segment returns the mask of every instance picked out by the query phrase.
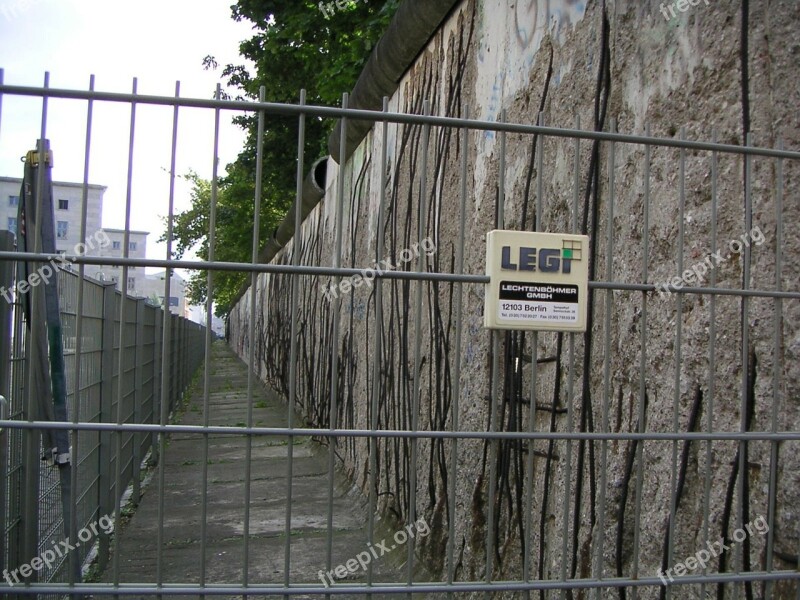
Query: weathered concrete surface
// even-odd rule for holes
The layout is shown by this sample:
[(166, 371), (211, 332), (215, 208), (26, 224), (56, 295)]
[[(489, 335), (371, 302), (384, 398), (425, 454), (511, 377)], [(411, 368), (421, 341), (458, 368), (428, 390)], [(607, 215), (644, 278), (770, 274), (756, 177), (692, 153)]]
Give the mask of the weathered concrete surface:
[[(677, 14), (666, 18), (660, 9), (677, 5), (673, 1), (463, 0), (405, 74), (389, 103), (389, 112), (422, 114), (427, 100), (432, 115), (534, 123), (541, 111), (547, 126), (651, 134), (666, 141), (661, 145), (594, 143), (551, 136), (505, 135), (505, 160), (500, 161), (501, 137), (493, 131), (456, 129), (396, 123), (375, 127), (345, 165), (328, 164), (328, 193), (274, 263), (331, 266), (340, 239), (343, 267), (414, 271), (418, 263), (401, 258), (420, 237), (435, 240), (437, 251), (421, 258), (423, 271), (453, 272), (461, 240), (461, 183), (466, 183), (464, 261), (467, 274), (485, 273), (485, 234), (499, 223), (501, 197), (504, 228), (564, 232), (575, 226), (589, 237), (594, 279), (629, 284), (664, 283), (719, 252), (722, 259), (700, 283), (734, 289), (797, 290), (800, 272), (799, 202), (800, 160), (783, 160), (783, 182), (775, 160), (753, 157), (749, 177), (740, 154), (719, 151), (715, 170), (710, 152), (667, 147), (677, 139), (745, 144), (799, 149), (797, 63), (800, 2), (681, 2)], [(229, 316), (231, 342), (241, 356), (253, 356), (259, 376), (285, 395), (289, 387), (290, 317), (298, 315), (297, 409), (314, 425), (328, 425), (331, 389), (339, 390), (337, 425), (356, 428), (408, 429), (416, 416), (422, 429), (535, 431), (686, 432), (691, 428), (720, 432), (800, 430), (800, 302), (738, 297), (617, 290), (594, 293), (592, 333), (576, 337), (573, 358), (559, 334), (509, 335), (500, 344), (500, 369), (493, 371), (493, 334), (483, 328), (484, 286), (384, 279), (379, 297), (375, 283), (349, 279), (337, 302), (328, 301), (334, 278), (259, 274), (255, 295), (246, 294)], [(407, 439), (379, 439), (377, 474), (370, 471), (366, 439), (354, 437), (338, 442), (345, 470), (363, 490), (376, 490), (384, 514), (424, 514), (433, 529), (424, 546), (429, 569), (441, 580), (452, 570), (457, 581), (482, 580), (490, 561), (495, 579), (521, 579), (524, 549), (530, 552), (530, 572), (550, 581), (562, 577), (655, 576), (667, 552), (673, 564), (717, 539), (730, 538), (741, 525), (774, 511), (772, 526), (776, 570), (793, 569), (800, 540), (800, 455), (797, 443), (750, 442), (746, 457), (735, 442), (691, 443), (613, 441), (605, 445), (539, 441), (529, 444), (459, 443), (454, 460), (448, 440), (421, 440), (413, 460)], [(751, 570), (767, 569), (767, 535), (753, 535), (742, 550)], [(784, 582), (771, 591), (758, 587), (755, 596), (796, 599), (797, 582)], [(756, 227), (764, 236), (746, 253), (736, 241)], [(700, 585), (673, 592), (675, 598), (705, 598)], [(709, 565), (710, 572), (737, 570), (727, 555)], [(663, 590), (651, 585), (639, 597), (657, 599)], [(291, 285), (301, 285), (299, 305), (291, 303)], [(533, 369), (526, 357), (555, 358)]]
[[(165, 471), (162, 571), (164, 584), (199, 584), (201, 561), (205, 560), (207, 584), (237, 584), (243, 581), (246, 441), (245, 436), (209, 435), (207, 507), (207, 542), (205, 558), (201, 556), (201, 535), (203, 488), (203, 437), (191, 434), (172, 435), (163, 458)], [(286, 436), (253, 437), (250, 485), (249, 584), (284, 583), (285, 522), (287, 490), (288, 440)], [(328, 503), (328, 450), (305, 438), (295, 438), (293, 447), (292, 512), (290, 583), (322, 586), (318, 571), (326, 566)], [(119, 557), (120, 583), (153, 582), (157, 579), (159, 504), (158, 471), (157, 467), (134, 515), (121, 532)], [(217, 342), (212, 349), (211, 364), (210, 425), (233, 426), (247, 422), (247, 368), (223, 342)], [(335, 472), (332, 524), (333, 536), (332, 568), (344, 563), (367, 549), (367, 501)], [(253, 400), (253, 422), (255, 426), (284, 427), (287, 423), (286, 407), (256, 379)], [(406, 547), (398, 547), (373, 563), (374, 581), (403, 581)], [(185, 425), (203, 425), (203, 396), (201, 383), (190, 390), (190, 398), (176, 421)], [(391, 542), (394, 531), (379, 523), (374, 538)], [(347, 584), (367, 582), (366, 573), (360, 570), (343, 580)], [(102, 577), (103, 582), (113, 582), (113, 561)]]

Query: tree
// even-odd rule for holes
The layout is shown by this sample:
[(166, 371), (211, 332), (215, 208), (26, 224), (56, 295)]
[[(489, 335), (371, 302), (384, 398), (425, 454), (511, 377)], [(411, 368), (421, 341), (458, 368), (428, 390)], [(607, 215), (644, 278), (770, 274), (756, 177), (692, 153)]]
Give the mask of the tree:
[[(338, 105), (343, 93), (351, 90), (368, 56), (399, 5), (399, 0), (376, 1), (348, 0), (321, 3), (308, 0), (240, 0), (232, 7), (232, 19), (252, 21), (256, 34), (240, 44), (240, 54), (254, 63), (254, 75), (243, 65), (227, 64), (220, 73), (228, 85), (239, 91), (238, 99), (258, 99), (261, 86), (265, 87), (265, 99), (270, 102), (297, 103), (301, 89), (305, 89), (307, 104)], [(245, 144), (236, 161), (226, 167), (227, 174), (218, 182), (215, 258), (221, 261), (247, 261), (251, 260), (256, 164), (257, 116), (249, 115), (234, 118), (234, 122), (249, 132)], [(263, 166), (260, 239), (263, 243), (279, 224), (294, 199), (296, 186), (297, 118), (266, 116), (263, 143)], [(186, 178), (192, 183), (191, 208), (175, 216), (173, 227), (176, 258), (197, 245), (200, 259), (208, 260), (208, 229), (210, 209), (211, 184), (191, 172)], [(307, 165), (326, 153), (327, 137), (333, 126), (333, 120), (310, 117), (306, 119), (304, 159)], [(248, 274), (235, 272), (217, 272), (214, 277), (214, 299), (217, 315), (224, 315)], [(205, 272), (191, 275), (187, 289), (190, 303), (203, 303), (207, 296)], [(205, 68), (215, 69), (219, 66), (211, 55), (204, 59)]]

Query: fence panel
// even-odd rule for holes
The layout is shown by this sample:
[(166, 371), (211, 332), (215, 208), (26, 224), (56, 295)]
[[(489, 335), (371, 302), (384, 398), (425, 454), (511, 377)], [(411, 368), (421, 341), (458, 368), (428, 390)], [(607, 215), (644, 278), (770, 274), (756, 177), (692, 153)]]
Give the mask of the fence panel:
[[(100, 534), (100, 565), (112, 567), (114, 584), (32, 586), (26, 593), (91, 593), (95, 595), (279, 596), (488, 594), (508, 598), (539, 591), (541, 597), (703, 597), (715, 590), (723, 596), (797, 597), (799, 529), (794, 514), (800, 421), (796, 405), (797, 369), (791, 362), (800, 297), (795, 260), (787, 261), (787, 248), (797, 248), (796, 232), (787, 232), (799, 209), (784, 203), (785, 186), (796, 185), (800, 152), (706, 141), (618, 133), (613, 121), (602, 131), (460, 118), (431, 116), (430, 104), (420, 102), (415, 113), (362, 111), (294, 105), (23, 88), (0, 84), (2, 94), (160, 107), (218, 112), (297, 118), (300, 149), (307, 117), (340, 119), (343, 151), (349, 120), (375, 120), (372, 135), (341, 169), (329, 162), (325, 199), (302, 219), (303, 154), (297, 153), (298, 193), (293, 236), (267, 265), (258, 261), (257, 242), (250, 262), (119, 259), (117, 265), (244, 272), (255, 280), (229, 314), (230, 345), (249, 366), (247, 385), (221, 395), (247, 397), (246, 421), (227, 426), (165, 424), (201, 361), (211, 372), (209, 331), (93, 282), (84, 281), (83, 313), (73, 297), (74, 274), (61, 273), (65, 324), (83, 318), (78, 384), (77, 455), (81, 523), (115, 512), (145, 450), (158, 447), (159, 465), (156, 559), (147, 580), (120, 580), (120, 555), (108, 566), (109, 538)], [(589, 325), (586, 333), (490, 331), (482, 327), (486, 232), (495, 229), (586, 233), (591, 241), (579, 259), (590, 261)], [(203, 470), (202, 521), (191, 521), (201, 575), (169, 574), (164, 554), (173, 525), (165, 516), (170, 480), (165, 468), (166, 434), (178, 435), (207, 466), (211, 434), (241, 445), (247, 458), (227, 468), (245, 471), (243, 497), (279, 507), (286, 553), (262, 569), (249, 554), (267, 520), (252, 516), (250, 502), (235, 525), (244, 563), (230, 568), (207, 548), (208, 530), (221, 523), (226, 497), (210, 505), (208, 469)], [(393, 581), (378, 581), (369, 569), (362, 579), (322, 583), (303, 572), (291, 491), (303, 483), (294, 470), (294, 442), (321, 439), (327, 459), (326, 489), (307, 490), (324, 505), (326, 521), (315, 533), (326, 541), (317, 559), (320, 573), (337, 573), (333, 523), (335, 473), (350, 476), (352, 504), (363, 506), (367, 545), (374, 549), (380, 521), (404, 527), (430, 522), (430, 536), (408, 547)], [(12, 340), (6, 526), (7, 567), (23, 564), (32, 553), (26, 534), (28, 497), (39, 499), (37, 551), (58, 536), (57, 493), (49, 468), (31, 464), (25, 412), (25, 339), (18, 310)], [(285, 422), (258, 425), (251, 416), (259, 376), (289, 403)], [(287, 462), (284, 484), (250, 478), (252, 466), (276, 457)], [(260, 443), (285, 441), (285, 455), (259, 455)], [(699, 550), (730, 546), (698, 569)], [(61, 568), (43, 577), (54, 584), (70, 580)], [(0, 262), (32, 258), (5, 251)], [(212, 394), (207, 384), (202, 395), (206, 410)], [(76, 265), (102, 262), (82, 255)], [(294, 408), (304, 422), (295, 427)]]
[[(71, 270), (58, 270), (58, 290), (62, 321), (66, 376), (68, 415), (77, 423), (115, 423), (119, 417), (123, 423), (158, 423), (160, 355), (160, 341), (157, 337), (162, 309), (148, 304), (144, 299), (128, 299), (124, 304), (124, 325), (120, 327), (121, 294), (110, 284), (103, 284)], [(2, 566), (9, 573), (30, 562), (25, 545), (25, 506), (35, 507), (38, 525), (35, 537), (36, 556), (43, 556), (65, 540), (59, 470), (40, 461), (43, 451), (37, 430), (4, 428), (1, 434), (3, 463), (3, 525)], [(90, 532), (98, 538), (97, 559), (101, 569), (107, 564), (110, 551), (108, 530), (97, 525), (114, 514), (114, 505), (130, 486), (133, 501), (138, 502), (140, 464), (152, 447), (154, 433), (122, 431), (118, 441), (108, 430), (81, 429), (72, 434), (73, 465), (75, 470), (72, 499), (76, 521), (73, 536)], [(1, 330), (3, 351), (9, 354), (3, 362), (2, 380), (9, 407), (8, 420), (24, 420), (28, 369), (25, 351), (25, 318), (20, 304), (16, 299), (13, 304), (3, 303), (2, 317), (10, 328)], [(79, 568), (92, 558), (93, 543), (78, 546), (38, 570), (38, 582), (52, 584), (70, 582), (69, 560), (73, 559)], [(175, 339), (175, 349), (191, 343), (196, 347), (186, 369), (196, 369), (203, 356), (197, 352), (196, 336), (200, 326), (193, 325), (185, 330), (194, 337)], [(24, 483), (26, 470), (32, 467), (39, 475), (34, 497)], [(2, 260), (5, 289), (11, 289), (11, 274), (16, 265), (13, 261)], [(36, 436), (36, 453), (24, 453), (23, 437), (27, 431)], [(14, 252), (13, 236), (4, 230), (2, 251)], [(27, 597), (16, 586), (5, 597)], [(38, 594), (42, 598), (58, 598), (60, 594)], [(115, 477), (118, 461), (120, 466), (119, 480)]]

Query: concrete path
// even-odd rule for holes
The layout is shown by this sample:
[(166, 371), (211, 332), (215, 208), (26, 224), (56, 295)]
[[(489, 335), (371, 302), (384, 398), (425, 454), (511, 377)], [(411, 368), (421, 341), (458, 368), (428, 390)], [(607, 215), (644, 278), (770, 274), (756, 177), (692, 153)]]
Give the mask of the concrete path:
[[(243, 581), (246, 438), (228, 435), (210, 435), (208, 467), (206, 577), (208, 583), (235, 584)], [(165, 454), (165, 508), (162, 570), (164, 583), (200, 583), (203, 436), (182, 434), (171, 436)], [(271, 436), (253, 438), (250, 484), (249, 583), (284, 583), (284, 566), (288, 439)], [(327, 450), (305, 438), (294, 439), (290, 583), (321, 585), (319, 573), (326, 565), (328, 502)], [(120, 583), (156, 582), (159, 487), (157, 469), (144, 491), (140, 505), (120, 536)], [(241, 426), (247, 421), (247, 367), (224, 342), (218, 341), (212, 347), (211, 367), (210, 425)], [(367, 550), (367, 508), (365, 499), (351, 488), (339, 473), (335, 474), (333, 506), (333, 568)], [(253, 419), (256, 426), (277, 427), (287, 426), (286, 404), (255, 380)], [(373, 562), (375, 581), (404, 581), (406, 548), (402, 546)], [(192, 387), (186, 408), (176, 421), (181, 424), (203, 425), (202, 377), (199, 385)], [(360, 570), (347, 576), (341, 583), (365, 583), (367, 574)], [(393, 543), (391, 532), (382, 528), (375, 538)], [(102, 577), (103, 582), (113, 581), (112, 562)], [(317, 595), (296, 597), (325, 598)]]

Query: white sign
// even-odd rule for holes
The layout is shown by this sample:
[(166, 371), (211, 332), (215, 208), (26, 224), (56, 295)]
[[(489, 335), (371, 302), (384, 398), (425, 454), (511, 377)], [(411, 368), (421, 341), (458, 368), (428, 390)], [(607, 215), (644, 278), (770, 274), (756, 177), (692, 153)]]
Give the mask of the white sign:
[(486, 274), (491, 278), (486, 290), (484, 313), (484, 326), (493, 329), (516, 329), (583, 332), (586, 328), (586, 313), (588, 289), (588, 257), (589, 241), (587, 236), (578, 235), (494, 230), (487, 234)]

